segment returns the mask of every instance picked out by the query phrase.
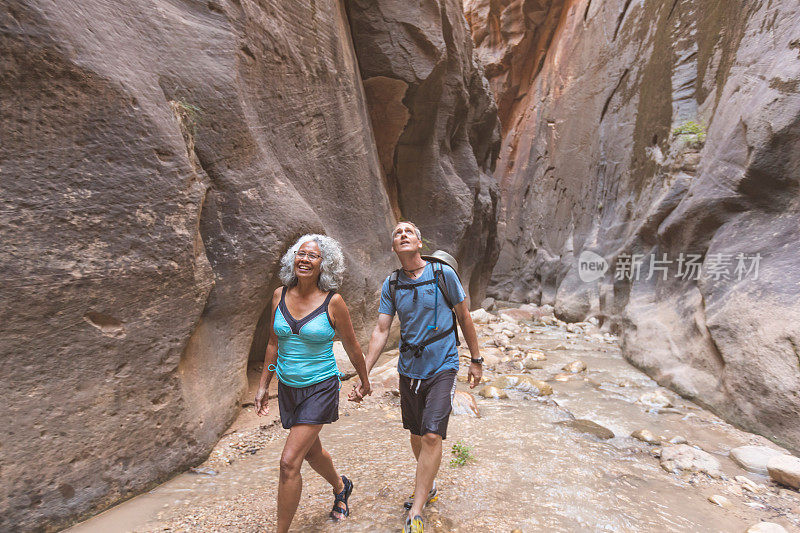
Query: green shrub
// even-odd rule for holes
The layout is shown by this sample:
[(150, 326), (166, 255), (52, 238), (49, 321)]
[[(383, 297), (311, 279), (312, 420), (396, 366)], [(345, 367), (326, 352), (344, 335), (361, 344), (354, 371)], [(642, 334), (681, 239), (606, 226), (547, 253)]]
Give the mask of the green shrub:
[(705, 126), (693, 121), (686, 121), (672, 130), (672, 135), (685, 141), (690, 145), (697, 146), (702, 146), (705, 142), (707, 133)]
[(453, 444), (451, 452), (454, 457), (450, 462), (451, 467), (463, 466), (475, 459), (471, 453), (472, 447), (460, 441)]

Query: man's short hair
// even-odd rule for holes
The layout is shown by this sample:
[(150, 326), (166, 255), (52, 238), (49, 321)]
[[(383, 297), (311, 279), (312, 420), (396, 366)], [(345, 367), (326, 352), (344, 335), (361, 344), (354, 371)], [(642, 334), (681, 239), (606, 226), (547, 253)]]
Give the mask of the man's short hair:
[(391, 241), (393, 245), (393, 240), (395, 231), (400, 224), (408, 224), (412, 226), (419, 241), (422, 242), (422, 240), (421, 233), (419, 229), (413, 222), (409, 221), (405, 220), (407, 221), (401, 221), (397, 223), (393, 229), (391, 236)]

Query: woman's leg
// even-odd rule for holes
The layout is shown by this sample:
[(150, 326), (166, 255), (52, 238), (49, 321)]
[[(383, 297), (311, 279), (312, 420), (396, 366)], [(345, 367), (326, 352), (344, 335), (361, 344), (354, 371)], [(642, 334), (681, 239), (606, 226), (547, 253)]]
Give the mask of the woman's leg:
[[(318, 435), (305, 457), (309, 465), (327, 481), (332, 485), (334, 495), (340, 493), (344, 488), (344, 484), (333, 464), (331, 456), (322, 446)], [(338, 508), (345, 509), (344, 503), (339, 503)]]
[(302, 462), (311, 447), (318, 438), (322, 425), (298, 424), (292, 427), (286, 441), (280, 461), (280, 474), (278, 492), (278, 506), (277, 517), (279, 533), (287, 532), (294, 516), (301, 496), (302, 482), (300, 471)]

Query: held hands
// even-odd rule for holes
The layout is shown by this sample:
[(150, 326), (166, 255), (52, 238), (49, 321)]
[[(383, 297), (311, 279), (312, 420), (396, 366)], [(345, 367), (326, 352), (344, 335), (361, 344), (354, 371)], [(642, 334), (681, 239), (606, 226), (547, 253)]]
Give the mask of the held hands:
[(254, 401), (256, 414), (259, 416), (263, 416), (267, 415), (269, 411), (267, 389), (265, 388), (259, 388)]
[(471, 363), (469, 367), (467, 382), (471, 388), (475, 388), (481, 381), (483, 373), (483, 369), (481, 364), (475, 363)]
[(354, 383), (352, 391), (348, 395), (348, 401), (360, 402), (364, 398), (372, 393), (371, 385), (368, 380), (362, 385), (360, 378)]

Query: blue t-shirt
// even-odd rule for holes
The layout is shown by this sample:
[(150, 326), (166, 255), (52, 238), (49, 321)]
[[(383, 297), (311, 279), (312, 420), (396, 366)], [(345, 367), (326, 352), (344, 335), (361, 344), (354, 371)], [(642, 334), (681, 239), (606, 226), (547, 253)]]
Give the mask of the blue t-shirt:
[[(395, 293), (396, 309), (393, 304), (389, 290), (390, 275), (383, 283), (379, 308), (379, 313), (393, 315), (397, 312), (400, 320), (402, 340), (411, 344), (419, 344), (425, 340), (451, 328), (454, 320), (453, 314), (448, 307), (441, 292), (435, 283), (420, 286), (413, 289), (398, 289)], [(413, 379), (425, 379), (443, 370), (458, 370), (459, 364), (458, 353), (455, 341), (455, 334), (451, 333), (445, 337), (424, 347), (420, 357), (401, 354), (398, 361), (398, 373)], [(457, 276), (451, 267), (437, 263), (435, 267), (437, 271), (441, 267), (451, 304), (456, 305), (465, 299), (465, 293)], [(419, 278), (411, 280), (401, 271), (398, 277), (398, 285), (418, 283), (434, 279), (434, 266), (429, 261)], [(429, 329), (436, 319), (437, 330)], [(417, 300), (413, 302), (416, 290)]]

